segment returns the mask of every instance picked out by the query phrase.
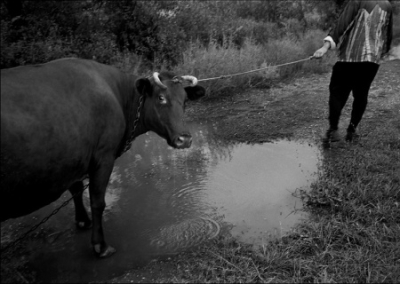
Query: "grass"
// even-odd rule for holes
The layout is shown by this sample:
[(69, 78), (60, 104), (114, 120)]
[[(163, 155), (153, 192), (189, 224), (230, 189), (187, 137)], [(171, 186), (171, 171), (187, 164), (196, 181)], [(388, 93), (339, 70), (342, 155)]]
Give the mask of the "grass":
[(322, 174), (309, 193), (303, 192), (302, 197), (307, 206), (306, 210), (313, 213), (311, 218), (300, 225), (291, 233), (281, 239), (267, 243), (255, 250), (250, 246), (239, 243), (230, 237), (223, 237), (211, 244), (198, 249), (194, 253), (182, 255), (173, 260), (176, 270), (173, 276), (167, 279), (159, 279), (160, 282), (190, 283), (197, 282), (209, 283), (220, 282), (258, 282), (262, 283), (273, 282), (333, 282), (352, 283), (356, 282), (375, 283), (381, 282), (398, 283), (400, 279), (400, 196), (400, 126), (399, 119), (388, 116), (381, 125), (371, 126), (366, 142), (326, 152)]
[(327, 56), (327, 60), (322, 63), (316, 60), (297, 64), (281, 68), (276, 68), (273, 66), (307, 58), (313, 54), (322, 44), (325, 33), (320, 30), (310, 30), (304, 34), (302, 38), (298, 39), (289, 35), (279, 39), (271, 39), (267, 44), (256, 44), (252, 38), (247, 38), (243, 44), (242, 48), (238, 49), (230, 38), (225, 38), (222, 47), (211, 39), (208, 46), (203, 46), (197, 42), (193, 43), (189, 49), (183, 54), (183, 62), (172, 69), (179, 74), (191, 74), (196, 76), (200, 79), (218, 77), (224, 75), (228, 75), (245, 72), (261, 68), (272, 67), (263, 71), (243, 75), (205, 82), (201, 84), (206, 87), (208, 96), (217, 96), (222, 93), (228, 91), (236, 90), (236, 91), (251, 87), (264, 87), (270, 85), (271, 81), (291, 77), (300, 72), (315, 73), (320, 73), (328, 71), (333, 62), (334, 58), (331, 54)]

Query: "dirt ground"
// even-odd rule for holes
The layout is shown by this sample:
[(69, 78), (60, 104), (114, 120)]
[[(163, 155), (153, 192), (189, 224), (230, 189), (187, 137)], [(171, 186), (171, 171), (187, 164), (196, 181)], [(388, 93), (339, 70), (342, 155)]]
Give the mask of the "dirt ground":
[[(235, 94), (226, 94), (225, 96), (197, 103), (190, 109), (190, 118), (199, 121), (206, 119), (219, 122), (219, 138), (241, 142), (254, 143), (261, 143), (280, 138), (298, 139), (303, 138), (317, 140), (324, 134), (327, 126), (329, 92), (328, 87), (331, 73), (301, 76), (289, 82), (281, 82), (269, 89), (251, 89)], [(400, 87), (400, 59), (385, 62), (381, 66), (370, 91), (369, 98), (369, 104), (359, 129), (362, 133), (362, 124), (367, 122), (383, 104), (393, 104), (399, 101), (400, 96), (394, 96), (393, 89)], [(340, 128), (344, 130), (347, 126), (351, 109), (352, 97), (350, 96), (342, 114)]]
[[(322, 74), (301, 76), (291, 81), (282, 82), (268, 89), (253, 89), (212, 99), (208, 99), (191, 105), (187, 111), (189, 118), (195, 121), (209, 120), (218, 122), (219, 138), (237, 142), (256, 143), (265, 142), (280, 138), (295, 139), (306, 139), (321, 146), (320, 138), (325, 134), (328, 124), (327, 120), (328, 112), (328, 87), (330, 79), (330, 73)], [(400, 59), (392, 59), (383, 63), (371, 88), (369, 98), (369, 104), (359, 127), (359, 133), (363, 133), (363, 125), (371, 122), (376, 123), (383, 119), (385, 110), (392, 105), (400, 103)], [(145, 267), (135, 269), (110, 281), (113, 283), (131, 283), (158, 282), (164, 279), (172, 279), (177, 266), (173, 263), (186, 256), (184, 254), (171, 259), (156, 260)], [(350, 117), (352, 99), (351, 95), (342, 113), (340, 128), (343, 135)]]
[[(268, 89), (251, 89), (237, 93), (227, 93), (221, 97), (204, 99), (188, 106), (187, 115), (189, 120), (198, 121), (207, 120), (217, 122), (219, 132), (215, 134), (221, 139), (240, 142), (253, 143), (261, 143), (280, 138), (297, 139), (306, 139), (318, 144), (327, 127), (328, 105), (328, 88), (330, 77), (330, 73), (299, 76), (293, 80), (277, 83)], [(400, 58), (383, 63), (371, 88), (367, 110), (360, 125), (359, 130), (362, 136), (363, 125), (377, 119), (382, 119), (380, 115), (388, 105), (400, 103)], [(136, 268), (117, 278), (107, 281), (112, 283), (155, 282), (161, 279), (170, 279), (176, 265), (173, 263), (177, 260), (173, 257), (154, 261), (145, 267)], [(343, 131), (347, 125), (351, 109), (351, 96), (342, 114), (340, 127)], [(34, 276), (27, 270), (25, 275), (21, 275), (13, 280), (20, 279), (22, 283), (34, 281)]]

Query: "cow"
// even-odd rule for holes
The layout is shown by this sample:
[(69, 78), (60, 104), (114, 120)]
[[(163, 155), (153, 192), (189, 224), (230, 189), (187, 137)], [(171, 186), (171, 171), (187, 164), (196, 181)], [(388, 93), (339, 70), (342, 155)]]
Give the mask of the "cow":
[[(129, 149), (133, 140), (141, 134), (152, 131), (163, 137), (170, 146), (179, 149), (191, 147), (192, 138), (183, 121), (186, 100), (195, 100), (205, 95), (205, 89), (197, 84), (197, 79), (191, 75), (177, 76), (170, 72), (155, 72), (152, 76), (139, 78), (122, 72), (116, 68), (90, 60), (71, 58), (63, 58), (43, 64), (17, 67), (1, 70), (1, 217), (1, 221), (26, 215), (56, 200), (68, 189), (74, 197), (75, 218), (78, 228), (92, 228), (91, 242), (95, 254), (99, 257), (111, 256), (116, 250), (106, 243), (103, 232), (102, 216), (105, 205), (105, 192), (116, 159)], [(89, 177), (89, 193), (92, 218), (90, 219), (83, 204), (82, 193), (84, 187), (83, 180)]]

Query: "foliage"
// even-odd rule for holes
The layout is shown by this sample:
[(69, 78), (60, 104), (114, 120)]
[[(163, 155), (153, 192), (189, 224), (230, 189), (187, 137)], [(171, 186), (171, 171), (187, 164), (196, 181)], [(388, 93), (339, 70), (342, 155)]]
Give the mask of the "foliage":
[[(91, 13), (91, 7), (84, 2), (47, 1), (43, 2), (23, 2), (24, 14), (14, 19), (7, 19), (7, 15), (2, 15), (1, 54), (1, 68), (34, 63), (41, 63), (61, 57), (76, 56), (83, 58), (97, 59), (102, 62), (110, 62), (111, 58), (115, 55), (115, 44), (114, 37), (103, 29), (98, 15)], [(79, 13), (75, 11), (84, 11)]]
[[(119, 66), (126, 70), (135, 70), (142, 73), (156, 69), (169, 69), (191, 71), (197, 70), (198, 74), (203, 77), (234, 73), (304, 58), (311, 55), (321, 42), (325, 34), (324, 30), (328, 29), (338, 14), (343, 1), (315, 1), (311, 0), (291, 1), (145, 1), (132, 0), (112, 1), (101, 0), (83, 1), (36, 1), (9, 0), (1, 2), (0, 10), (1, 18), (1, 69), (20, 65), (42, 63), (58, 58), (71, 56), (96, 60), (103, 63)], [(234, 80), (221, 85), (216, 84), (214, 91), (222, 90), (224, 86), (247, 86), (262, 82), (269, 76), (275, 77), (277, 72), (270, 72), (268, 76), (260, 73)], [(328, 69), (323, 64), (307, 63), (279, 70), (279, 76), (286, 77), (296, 73), (301, 69), (314, 72), (321, 72)], [(399, 32), (397, 20), (395, 24), (395, 36)]]
[(294, 33), (299, 39), (309, 27), (320, 28), (328, 21), (332, 5), (311, 1), (138, 1), (134, 0), (112, 1), (99, 0), (87, 1), (34, 1), (8, 0), (1, 2), (1, 68), (5, 68), (25, 64), (41, 63), (57, 58), (71, 56), (94, 59), (104, 63), (113, 64), (123, 55), (134, 53), (142, 59), (142, 64), (150, 68), (158, 68), (162, 66), (173, 66), (182, 63), (184, 53), (192, 41), (206, 46), (212, 43), (223, 47), (227, 38), (238, 48), (243, 47), (249, 37), (257, 44), (263, 44)]

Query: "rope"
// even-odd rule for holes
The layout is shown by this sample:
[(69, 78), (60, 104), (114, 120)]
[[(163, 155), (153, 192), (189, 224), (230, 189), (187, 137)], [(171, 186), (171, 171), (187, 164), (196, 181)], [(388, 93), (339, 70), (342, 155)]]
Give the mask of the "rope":
[(302, 62), (310, 60), (315, 57), (314, 56), (310, 56), (310, 57), (303, 59), (291, 62), (273, 66), (269, 66), (261, 68), (248, 71), (240, 73), (230, 74), (232, 75), (224, 75), (216, 77), (209, 78), (203, 79), (199, 79), (198, 82), (201, 82), (214, 80), (219, 79), (230, 78), (236, 76), (252, 73), (257, 72), (270, 68), (275, 68), (285, 66)]

